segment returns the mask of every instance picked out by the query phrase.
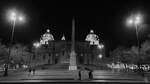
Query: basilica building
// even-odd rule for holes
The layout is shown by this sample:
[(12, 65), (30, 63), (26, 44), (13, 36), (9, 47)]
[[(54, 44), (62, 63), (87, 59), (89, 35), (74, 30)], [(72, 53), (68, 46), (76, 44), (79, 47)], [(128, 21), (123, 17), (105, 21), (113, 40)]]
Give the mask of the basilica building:
[[(66, 39), (64, 34), (63, 36), (62, 34), (62, 38), (59, 40), (55, 40), (53, 35), (51, 33), (49, 29), (47, 29), (46, 33), (45, 33), (42, 35), (41, 36), (39, 43), (33, 44), (37, 46), (35, 49), (35, 57), (34, 55), (33, 59), (39, 59), (39, 62), (44, 62), (46, 64), (58, 64), (69, 63), (70, 56), (71, 50), (71, 41)], [(105, 48), (103, 43), (101, 41), (100, 43), (100, 38), (95, 34), (93, 30), (90, 30), (89, 34), (86, 36), (84, 41), (75, 41), (75, 45), (76, 61), (77, 65), (80, 64), (99, 64), (101, 60), (105, 57)]]

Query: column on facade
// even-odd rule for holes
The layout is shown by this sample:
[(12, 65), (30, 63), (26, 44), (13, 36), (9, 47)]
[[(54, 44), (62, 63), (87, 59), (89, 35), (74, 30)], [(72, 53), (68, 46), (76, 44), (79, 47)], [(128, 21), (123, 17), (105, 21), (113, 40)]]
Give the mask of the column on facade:
[(80, 59), (79, 61), (80, 57), (80, 54), (76, 52), (76, 64), (79, 65), (80, 63)]
[[(81, 64), (84, 63), (80, 61), (84, 61), (83, 58), (83, 53), (82, 52), (77, 55), (78, 58), (77, 61), (78, 59), (77, 64)], [(81, 57), (81, 55), (82, 55), (82, 56)]]
[(56, 54), (54, 49), (53, 54), (53, 64), (56, 64)]
[(92, 59), (94, 59), (93, 56), (93, 45), (90, 45), (89, 49), (90, 47), (89, 54), (89, 58), (88, 56), (89, 62), (89, 64), (93, 64), (94, 60)]
[(51, 53), (50, 56), (50, 61), (51, 59), (50, 64), (53, 64), (53, 53)]
[(87, 64), (87, 58), (88, 58), (87, 54), (84, 54), (84, 64)]
[(49, 56), (46, 52), (46, 55), (44, 56), (46, 56), (44, 60), (46, 64), (50, 64), (48, 62)]
[(95, 49), (92, 53), (93, 55), (93, 64), (96, 64), (97, 61)]
[(54, 47), (55, 44), (53, 42), (52, 51), (52, 64), (55, 64), (55, 45)]
[(51, 54), (49, 52), (48, 57), (48, 64), (51, 64)]
[(93, 60), (93, 55), (92, 54), (88, 54), (88, 64), (92, 64)]
[(77, 51), (76, 53), (76, 64), (80, 64), (80, 60), (78, 59), (80, 59), (80, 55)]
[(61, 61), (61, 54), (63, 53), (59, 52), (58, 58), (58, 62), (60, 65)]

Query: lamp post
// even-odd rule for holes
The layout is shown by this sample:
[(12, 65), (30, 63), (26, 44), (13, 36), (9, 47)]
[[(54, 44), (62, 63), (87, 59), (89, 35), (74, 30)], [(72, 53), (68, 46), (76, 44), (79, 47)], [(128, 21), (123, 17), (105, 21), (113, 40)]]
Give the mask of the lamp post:
[(4, 75), (4, 76), (8, 76), (8, 68), (9, 60), (11, 53), (10, 45), (12, 44), (14, 35), (14, 31), (16, 24), (16, 22), (23, 22), (24, 20), (24, 16), (23, 18), (22, 14), (15, 10), (12, 10), (8, 11), (7, 17), (8, 19), (12, 24), (12, 29), (10, 41), (9, 49), (9, 53), (7, 61), (5, 68), (4, 72), (5, 70)]
[(13, 42), (14, 30), (17, 22), (24, 22), (25, 20), (24, 16), (19, 12), (15, 10), (10, 10), (8, 13), (8, 19), (12, 24), (12, 29), (11, 40), (11, 44)]
[(32, 45), (36, 48), (38, 48), (42, 45), (38, 42), (36, 42)]
[[(35, 42), (34, 44), (33, 42), (33, 46), (35, 50), (34, 49), (34, 57), (37, 53), (35, 52), (37, 52), (36, 49), (40, 47), (41, 46), (40, 42)], [(31, 56), (30, 58), (30, 64), (31, 62)]]
[(138, 36), (139, 32), (139, 27), (138, 29), (139, 25), (141, 25), (143, 21), (143, 18), (141, 14), (134, 14), (136, 15), (131, 15), (127, 20), (127, 25), (130, 26), (134, 26), (136, 30), (136, 35), (138, 47), (138, 55), (137, 53), (139, 60), (138, 58), (138, 63), (140, 60), (140, 47), (139, 34)]

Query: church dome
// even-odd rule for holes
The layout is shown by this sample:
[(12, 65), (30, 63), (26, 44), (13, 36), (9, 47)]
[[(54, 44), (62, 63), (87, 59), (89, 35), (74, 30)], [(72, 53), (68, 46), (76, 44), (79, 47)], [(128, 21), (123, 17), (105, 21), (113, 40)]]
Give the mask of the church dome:
[(98, 35), (94, 34), (94, 31), (92, 30), (90, 30), (90, 32), (86, 37), (85, 41), (89, 41), (91, 45), (98, 45), (99, 43), (99, 39)]
[(50, 41), (54, 40), (54, 38), (52, 34), (51, 34), (49, 29), (47, 29), (46, 33), (41, 36), (40, 43), (43, 44), (48, 44), (48, 41)]

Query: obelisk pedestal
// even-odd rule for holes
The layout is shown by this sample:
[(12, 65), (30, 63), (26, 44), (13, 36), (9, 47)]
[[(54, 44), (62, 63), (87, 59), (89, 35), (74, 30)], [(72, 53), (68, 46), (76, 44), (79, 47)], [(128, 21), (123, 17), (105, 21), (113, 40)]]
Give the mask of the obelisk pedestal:
[(71, 51), (70, 56), (70, 61), (69, 70), (77, 70), (76, 61), (76, 55), (75, 51)]

